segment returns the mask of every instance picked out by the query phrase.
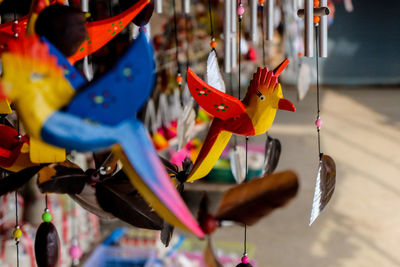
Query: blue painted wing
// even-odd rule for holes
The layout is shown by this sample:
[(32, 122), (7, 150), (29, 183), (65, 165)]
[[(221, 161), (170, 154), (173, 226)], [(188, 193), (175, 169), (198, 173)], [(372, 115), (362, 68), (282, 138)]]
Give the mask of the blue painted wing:
[(66, 109), (66, 112), (97, 122), (110, 125), (115, 125), (127, 119), (134, 117), (136, 112), (139, 110), (149, 97), (153, 87), (154, 79), (154, 71), (155, 67), (153, 57), (153, 50), (147, 41), (144, 33), (141, 33), (133, 44), (112, 70), (82, 89), (77, 94), (72, 100)]
[(41, 41), (47, 44), (49, 48), (49, 53), (56, 57), (58, 65), (64, 69), (64, 76), (69, 82), (74, 89), (77, 89), (81, 87), (87, 83), (87, 81), (77, 69), (71, 65), (65, 56), (51, 43), (44, 37), (41, 37)]

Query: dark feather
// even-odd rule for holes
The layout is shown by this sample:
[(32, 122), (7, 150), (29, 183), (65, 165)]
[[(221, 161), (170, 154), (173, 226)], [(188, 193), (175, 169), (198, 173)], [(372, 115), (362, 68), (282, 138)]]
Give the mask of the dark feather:
[(223, 196), (217, 213), (215, 217), (219, 220), (229, 220), (248, 225), (252, 225), (275, 209), (283, 206), (297, 194), (298, 186), (298, 179), (296, 174), (291, 171), (284, 171), (259, 178), (253, 179), (246, 183), (238, 185), (225, 192)]
[(167, 171), (170, 175), (172, 174), (176, 176), (178, 174), (179, 170), (178, 166), (177, 166), (166, 159), (162, 157), (159, 157), (160, 159)]
[(157, 230), (161, 230), (163, 226), (163, 221), (151, 208), (132, 185), (122, 170), (115, 174), (114, 176), (96, 184), (96, 196), (99, 204), (104, 210), (111, 213), (120, 219), (136, 227)]
[(40, 171), (38, 174), (38, 178), (37, 183), (39, 188), (42, 193), (48, 193), (71, 194), (77, 194), (81, 193), (85, 185), (87, 178), (87, 176), (80, 167), (67, 161), (59, 164), (53, 164), (42, 169)]
[(271, 137), (268, 135), (267, 137), (265, 149), (265, 157), (263, 171), (263, 175), (268, 175), (272, 173), (276, 168), (278, 164), (281, 152), (281, 144), (279, 140)]
[(161, 242), (166, 246), (164, 247), (168, 247), (173, 234), (174, 228), (173, 226), (169, 224), (165, 221), (164, 220), (163, 225), (161, 232), (161, 237), (160, 235)]
[(115, 217), (114, 215), (108, 212), (104, 211), (97, 201), (96, 192), (94, 187), (90, 185), (86, 184), (80, 194), (70, 194), (69, 196), (83, 208), (92, 213), (103, 219), (114, 219)]
[(43, 222), (39, 227), (36, 233), (35, 242), (35, 252), (36, 262), (39, 267), (54, 267), (58, 266), (59, 255), (60, 247), (60, 242), (57, 231), (55, 227), (52, 223), (48, 222)]
[(14, 191), (21, 187), (22, 186), (32, 178), (42, 167), (43, 166), (34, 166), (32, 167), (26, 168), (16, 173), (13, 173), (1, 179), (0, 180), (0, 196)]

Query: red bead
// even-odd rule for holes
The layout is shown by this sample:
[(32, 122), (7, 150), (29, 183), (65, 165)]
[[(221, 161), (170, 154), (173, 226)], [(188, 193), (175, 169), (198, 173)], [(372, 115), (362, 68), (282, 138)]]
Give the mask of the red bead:
[(22, 32), (22, 28), (19, 22), (18, 21), (17, 19), (16, 22), (15, 20), (12, 26), (12, 30), (14, 34), (18, 34), (18, 35)]
[(247, 256), (243, 256), (241, 259), (241, 261), (244, 265), (245, 264), (249, 263), (249, 258)]
[(218, 222), (213, 215), (209, 214), (208, 214), (206, 218), (205, 218), (203, 222), (201, 222), (201, 227), (203, 230), (205, 234), (210, 234), (214, 232), (218, 226), (219, 224)]

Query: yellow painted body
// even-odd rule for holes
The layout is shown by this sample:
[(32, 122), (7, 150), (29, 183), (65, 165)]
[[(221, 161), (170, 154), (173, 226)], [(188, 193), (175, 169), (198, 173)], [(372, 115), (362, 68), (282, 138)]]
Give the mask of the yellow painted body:
[[(187, 181), (190, 182), (205, 177), (212, 169), (231, 138), (232, 134), (231, 132), (221, 131), (215, 141), (212, 145), (207, 155), (204, 155), (201, 160), (202, 164), (195, 164)], [(195, 162), (200, 159), (202, 155), (201, 152)], [(206, 145), (208, 140), (204, 141), (203, 146)]]
[[(74, 91), (66, 79), (64, 78), (62, 70), (53, 63), (39, 61), (25, 56), (7, 53), (2, 55), (3, 64), (8, 66), (4, 72), (2, 81), (5, 93), (12, 99), (15, 99), (16, 108), (26, 130), (30, 134), (32, 144), (30, 150), (32, 162), (38, 163), (61, 162), (65, 160), (65, 150), (48, 145), (42, 142), (40, 133), (44, 122), (56, 111), (68, 103), (74, 95)], [(21, 94), (25, 97), (16, 97)], [(54, 60), (52, 57), (47, 60)], [(36, 72), (31, 72), (32, 68)]]
[(34, 138), (30, 138), (30, 158), (31, 162), (36, 163), (45, 163), (64, 162), (66, 159), (66, 153), (65, 149), (53, 146)]
[(11, 114), (12, 112), (12, 110), (9, 103), (7, 99), (2, 99), (4, 100), (0, 100), (0, 114)]
[[(255, 94), (249, 97), (248, 102), (245, 106), (246, 106), (246, 112), (251, 120), (253, 125), (254, 131), (254, 135), (258, 135), (263, 134), (268, 131), (271, 126), (273, 122), (278, 108), (278, 104), (279, 100), (283, 97), (281, 86), (282, 85), (278, 84), (278, 88), (268, 97), (263, 101)], [(262, 88), (260, 88), (260, 92), (262, 93)]]

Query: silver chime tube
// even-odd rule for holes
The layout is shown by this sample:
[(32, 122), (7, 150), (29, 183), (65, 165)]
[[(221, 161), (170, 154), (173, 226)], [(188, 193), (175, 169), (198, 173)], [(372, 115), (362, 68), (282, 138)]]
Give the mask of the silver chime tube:
[(190, 14), (190, 0), (182, 0), (182, 2), (183, 10), (184, 14)]
[(155, 0), (155, 10), (157, 14), (161, 14), (163, 12), (162, 9), (162, 0)]
[(274, 24), (274, 0), (267, 0), (265, 11), (266, 13), (266, 40), (272, 41), (273, 40)]
[(89, 12), (89, 1), (87, 0), (81, 0), (81, 8), (82, 12)]
[[(83, 58), (83, 70), (84, 74), (88, 81), (91, 81), (93, 78), (93, 71), (92, 66), (89, 62), (89, 60), (87, 56)], [(81, 8), (82, 12), (89, 12), (89, 1), (87, 0), (81, 0)]]
[(231, 48), (231, 67), (232, 69), (236, 69), (237, 65), (237, 58), (238, 54), (237, 47), (237, 18), (238, 20), (237, 11), (237, 0), (231, 0)]
[(256, 0), (250, 0), (250, 7), (251, 15), (250, 13), (251, 23), (250, 22), (251, 30), (251, 38), (252, 42), (256, 43), (258, 41), (258, 37), (257, 18), (257, 9), (258, 1)]
[(304, 53), (306, 57), (313, 57), (313, 51), (314, 47), (313, 40), (313, 31), (314, 33), (313, 26), (313, 0), (305, 0), (304, 15), (304, 24), (305, 22), (304, 31)]
[(225, 10), (224, 27), (224, 55), (224, 68), (226, 73), (231, 73), (231, 42), (230, 44), (231, 38), (231, 0), (228, 0), (224, 1)]
[[(325, 58), (328, 56), (328, 35), (327, 16), (329, 13), (329, 8), (327, 14), (323, 15), (320, 18), (319, 27), (319, 56)], [(320, 0), (321, 6), (323, 7), (327, 7), (327, 0)]]

